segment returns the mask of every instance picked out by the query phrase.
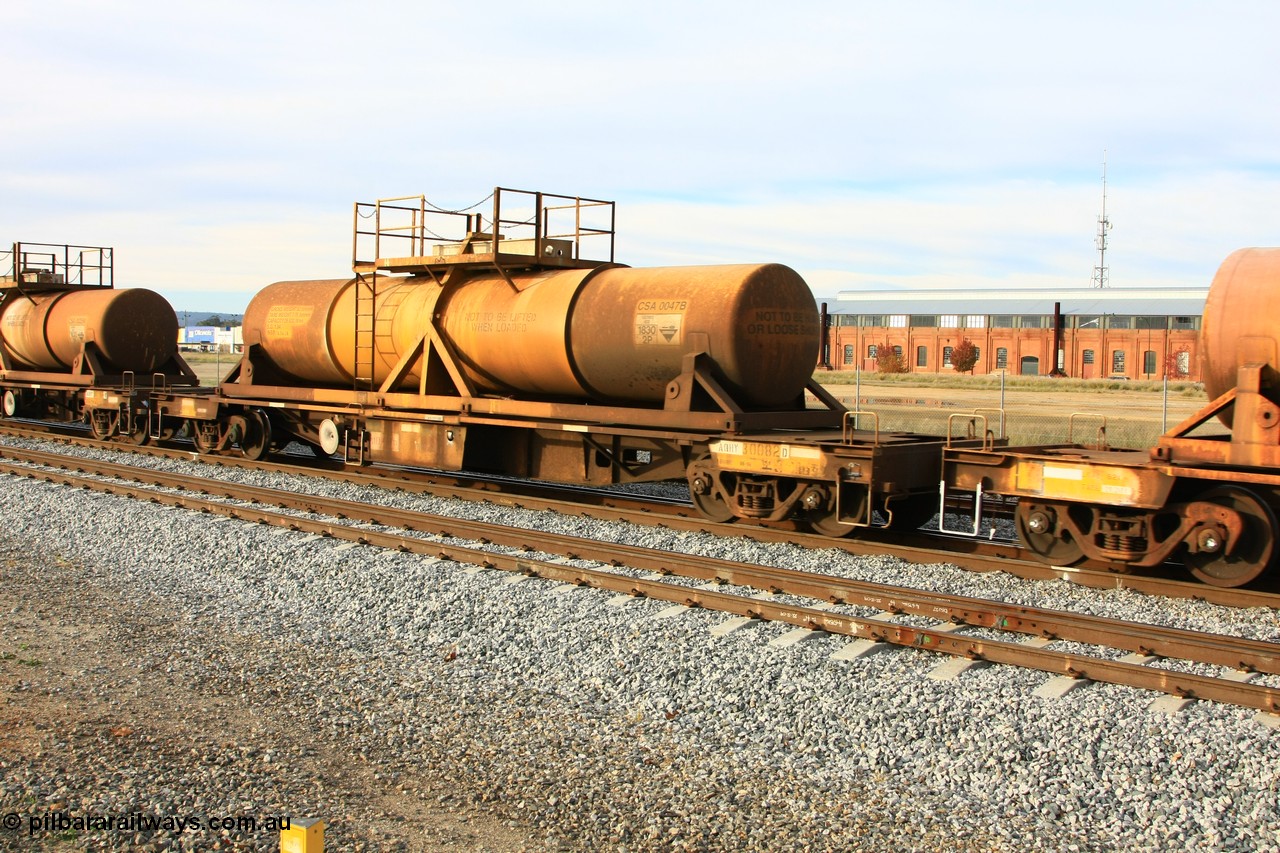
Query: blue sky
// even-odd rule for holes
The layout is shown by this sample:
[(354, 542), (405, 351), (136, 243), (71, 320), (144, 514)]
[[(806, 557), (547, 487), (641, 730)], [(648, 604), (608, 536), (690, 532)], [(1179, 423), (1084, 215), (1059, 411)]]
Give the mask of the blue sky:
[(275, 280), (343, 276), (350, 270), (351, 202), (420, 193), (444, 207), (468, 206), (497, 185), (610, 199), (618, 203), (618, 259), (634, 266), (777, 261), (796, 267), (821, 297), (852, 288), (1087, 287), (1094, 263), (1102, 158), (1107, 151), (1111, 286), (1205, 286), (1226, 254), (1242, 246), (1280, 244), (1280, 5), (1272, 2), (847, 2), (451, 3), (222, 2), (215, 4), (11, 0), (6, 7), (0, 95), (0, 242), (19, 240), (113, 245), (119, 285), (159, 289), (180, 309), (241, 311), (254, 291)]

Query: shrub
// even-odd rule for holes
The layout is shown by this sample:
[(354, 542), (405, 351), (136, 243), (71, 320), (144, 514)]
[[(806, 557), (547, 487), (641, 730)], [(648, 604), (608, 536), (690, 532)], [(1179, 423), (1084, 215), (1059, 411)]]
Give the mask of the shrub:
[(878, 371), (882, 373), (908, 373), (908, 368), (902, 355), (888, 342), (877, 345), (876, 363)]
[(957, 372), (967, 372), (972, 373), (978, 359), (979, 352), (975, 344), (966, 337), (961, 340), (953, 349), (951, 355), (951, 362), (953, 369)]

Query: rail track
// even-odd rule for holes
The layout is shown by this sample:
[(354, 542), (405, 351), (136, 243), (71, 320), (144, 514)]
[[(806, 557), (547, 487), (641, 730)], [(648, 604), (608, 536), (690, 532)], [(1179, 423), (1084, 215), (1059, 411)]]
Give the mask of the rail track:
[[(673, 615), (690, 606), (712, 609), (741, 617), (790, 624), (798, 630), (847, 636), (859, 640), (836, 654), (851, 657), (871, 650), (880, 643), (931, 650), (964, 659), (1021, 666), (1075, 679), (1122, 684), (1191, 699), (1201, 699), (1253, 708), (1273, 716), (1280, 712), (1280, 688), (1249, 682), (1256, 674), (1280, 674), (1280, 644), (876, 584), (826, 575), (642, 548), (218, 480), (175, 475), (139, 467), (37, 451), (2, 448), (0, 471), (307, 533), (418, 554), (672, 603), (665, 615)], [(1097, 654), (1051, 649), (1055, 642), (1098, 647)], [(1222, 675), (1206, 675), (1177, 668), (1188, 665), (1227, 668)], [(593, 561), (601, 567), (569, 565), (567, 561)]]
[[(1014, 543), (943, 534), (925, 529), (909, 533), (879, 530), (873, 538), (834, 539), (789, 526), (711, 522), (699, 515), (690, 502), (611, 489), (570, 487), (559, 484), (385, 466), (348, 466), (336, 458), (318, 459), (308, 454), (279, 454), (257, 462), (233, 456), (199, 454), (183, 446), (136, 445), (93, 439), (85, 429), (32, 422), (2, 421), (0, 434), (21, 438), (54, 439), (80, 446), (204, 463), (216, 466), (315, 476), (348, 483), (530, 509), (541, 509), (605, 520), (660, 526), (674, 530), (701, 531), (723, 536), (742, 536), (763, 542), (792, 544), (807, 548), (836, 549), (855, 555), (884, 555), (922, 564), (945, 562), (973, 572), (1003, 571), (1027, 580), (1061, 580), (1093, 589), (1126, 589), (1144, 594), (1199, 600), (1230, 607), (1262, 607), (1280, 609), (1280, 595), (1275, 582), (1262, 588), (1222, 588), (1175, 577), (1118, 573), (1087, 565), (1063, 567), (1045, 565)], [(10, 450), (0, 444), (0, 459)]]

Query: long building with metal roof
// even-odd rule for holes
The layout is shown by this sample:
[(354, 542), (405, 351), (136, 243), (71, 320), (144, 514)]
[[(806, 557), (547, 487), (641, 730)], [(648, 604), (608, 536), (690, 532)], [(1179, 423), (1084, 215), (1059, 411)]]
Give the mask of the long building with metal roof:
[[(836, 370), (899, 368), (911, 372), (950, 372), (952, 350), (966, 339), (979, 348), (974, 374), (1002, 371), (1027, 375), (1063, 375), (1086, 378), (1158, 379), (1162, 378), (1199, 380), (1199, 330), (1208, 288), (1087, 289), (1051, 290), (1024, 289), (883, 291), (842, 291), (837, 298), (824, 301), (829, 318), (823, 362)], [(889, 350), (897, 361), (881, 358)]]

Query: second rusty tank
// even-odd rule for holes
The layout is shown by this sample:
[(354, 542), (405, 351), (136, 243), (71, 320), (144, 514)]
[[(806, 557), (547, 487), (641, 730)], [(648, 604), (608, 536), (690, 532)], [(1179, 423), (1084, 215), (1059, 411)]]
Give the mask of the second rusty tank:
[[(1280, 337), (1274, 320), (1280, 313), (1280, 248), (1244, 248), (1234, 252), (1226, 258), (1215, 275), (1207, 298), (1202, 324), (1201, 368), (1206, 392), (1211, 400), (1235, 388), (1239, 368), (1249, 363), (1261, 363), (1280, 370)], [(1230, 427), (1229, 411), (1219, 416)]]
[(13, 294), (0, 309), (0, 340), (11, 363), (20, 369), (64, 372), (72, 367), (86, 343), (92, 343), (111, 370), (148, 373), (171, 361), (177, 352), (177, 319), (174, 310), (162, 295), (146, 289), (113, 289), (104, 288), (47, 293)]
[[(431, 329), (451, 348), (468, 379), (484, 393), (651, 403), (662, 401), (688, 352), (705, 352), (715, 361), (721, 382), (743, 403), (762, 408), (794, 405), (812, 373), (819, 348), (819, 315), (810, 289), (793, 269), (777, 264), (635, 269), (611, 265), (585, 269), (524, 271), (507, 276), (481, 271), (443, 286), (424, 276), (379, 279), (373, 316), (373, 381), (381, 384), (401, 360)], [(244, 318), (245, 342), (258, 343), (276, 367), (302, 382), (337, 385), (350, 384), (356, 376), (357, 299), (369, 297), (368, 285), (358, 279), (278, 282), (262, 290), (249, 305)], [(413, 386), (419, 377), (407, 374), (402, 386)]]

